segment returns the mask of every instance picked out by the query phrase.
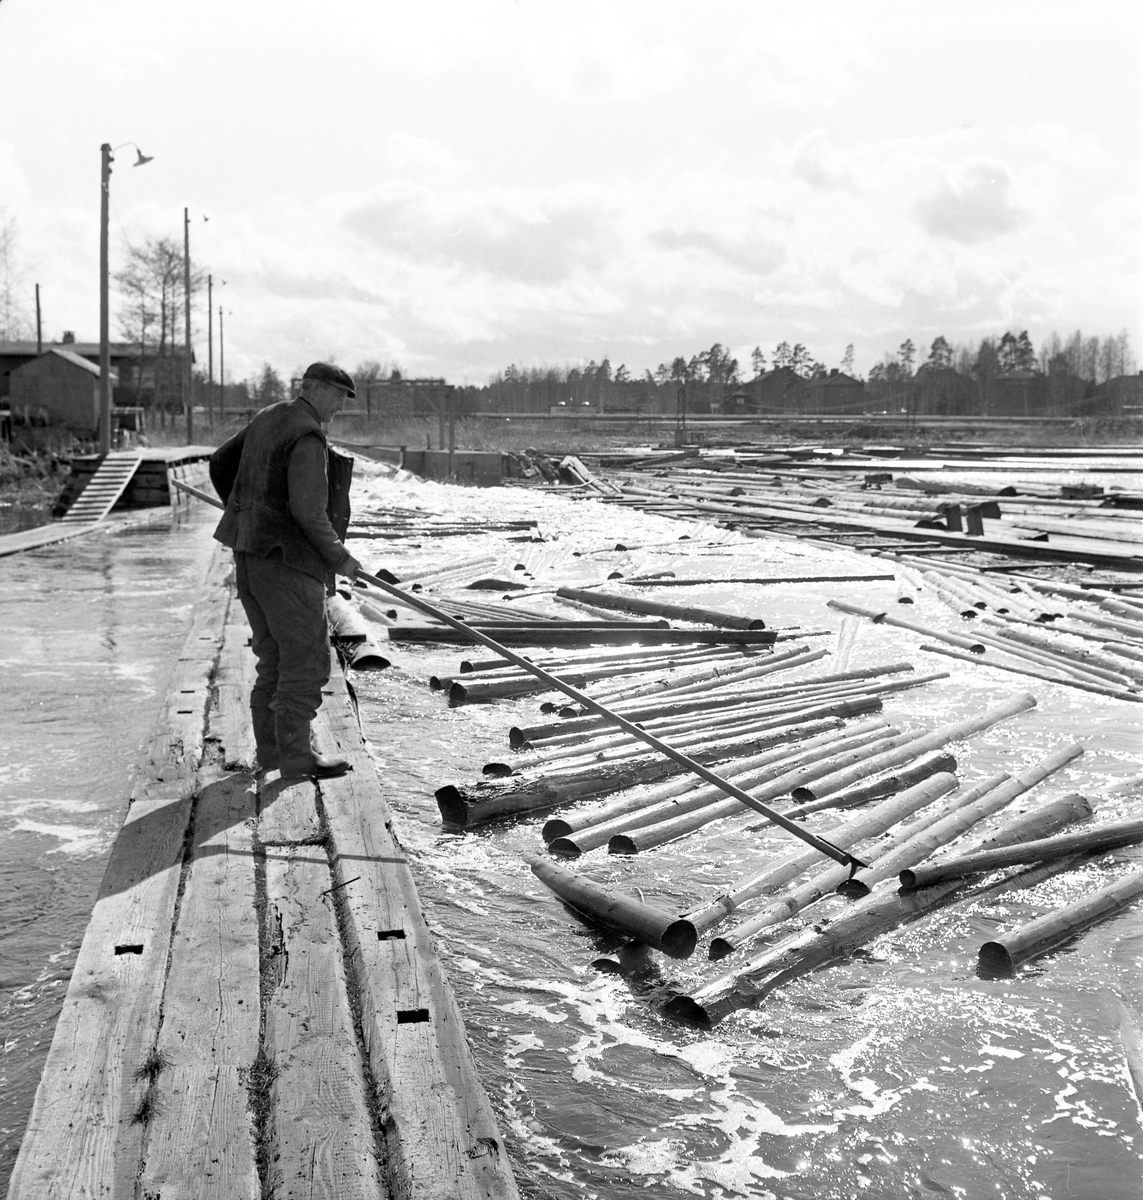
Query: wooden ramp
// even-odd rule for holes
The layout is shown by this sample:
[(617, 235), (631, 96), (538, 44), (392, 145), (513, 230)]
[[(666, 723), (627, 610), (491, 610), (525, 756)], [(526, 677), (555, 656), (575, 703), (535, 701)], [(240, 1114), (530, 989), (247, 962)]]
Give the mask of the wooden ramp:
[(92, 478), (61, 520), (65, 524), (90, 524), (102, 520), (111, 510), (127, 488), (141, 463), (140, 454), (107, 454)]
[(456, 1003), (426, 928), (410, 871), (364, 743), (346, 681), (335, 669), (318, 720), (319, 739), (351, 757), (355, 770), (341, 780), (257, 785), (251, 773), (227, 767), (248, 765), (253, 751), (246, 708), (252, 663), (245, 617), (233, 596), (230, 553), (216, 549), (167, 700), (108, 866), (69, 986), (8, 1192), (8, 1200), (74, 1197), (258, 1200), (263, 1196), (433, 1200), (516, 1200), (518, 1193), (494, 1116), (476, 1074)]

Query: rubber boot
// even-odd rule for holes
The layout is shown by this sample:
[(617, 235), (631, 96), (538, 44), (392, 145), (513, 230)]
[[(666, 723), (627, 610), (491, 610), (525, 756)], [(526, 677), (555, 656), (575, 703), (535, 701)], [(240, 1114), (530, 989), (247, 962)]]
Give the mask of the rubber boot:
[(275, 720), (276, 742), (279, 754), (279, 767), (282, 778), (303, 778), (324, 779), (337, 777), (346, 774), (352, 767), (346, 758), (320, 755), (313, 750), (311, 742), (311, 724), (309, 720), (292, 713), (277, 712)]
[(256, 768), (260, 771), (269, 771), (279, 768), (279, 756), (275, 728), (275, 715), (270, 709), (251, 705), (252, 724), (256, 747)]

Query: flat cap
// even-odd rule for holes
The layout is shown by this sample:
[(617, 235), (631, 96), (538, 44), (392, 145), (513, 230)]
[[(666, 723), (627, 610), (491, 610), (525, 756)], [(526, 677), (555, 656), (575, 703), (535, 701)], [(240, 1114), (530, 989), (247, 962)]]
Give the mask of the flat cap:
[(317, 362), (309, 365), (305, 370), (302, 378), (314, 380), (339, 387), (345, 390), (350, 398), (354, 398), (356, 394), (354, 380), (346, 371), (332, 364), (323, 362)]

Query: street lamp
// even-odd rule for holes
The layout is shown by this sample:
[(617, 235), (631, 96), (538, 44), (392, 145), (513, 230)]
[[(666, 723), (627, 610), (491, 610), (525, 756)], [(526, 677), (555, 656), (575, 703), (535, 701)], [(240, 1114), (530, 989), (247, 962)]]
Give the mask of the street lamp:
[(114, 150), (133, 145), (137, 152), (137, 158), (133, 166), (142, 166), (152, 161), (152, 157), (144, 155), (135, 143), (127, 142), (113, 148), (107, 143), (101, 144), (100, 270), (100, 348), (99, 425), (100, 453), (105, 456), (110, 452), (111, 436), (110, 348), (109, 339), (109, 273), (108, 250), (109, 213), (109, 183)]

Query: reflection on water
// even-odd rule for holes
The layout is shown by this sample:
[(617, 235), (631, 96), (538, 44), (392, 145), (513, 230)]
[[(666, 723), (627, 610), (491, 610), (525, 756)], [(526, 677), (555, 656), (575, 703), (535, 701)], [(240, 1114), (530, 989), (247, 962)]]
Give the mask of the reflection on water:
[(189, 525), (161, 524), (90, 536), (0, 560), (0, 674), (5, 682), (0, 697), (0, 985), (0, 1191), (5, 1188), (71, 970), (113, 838), (121, 822), (135, 765), (165, 694), (209, 550), (212, 521), (197, 513)]
[(18, 532), (47, 524), (50, 520), (49, 506), (33, 506), (0, 502), (0, 535)]

